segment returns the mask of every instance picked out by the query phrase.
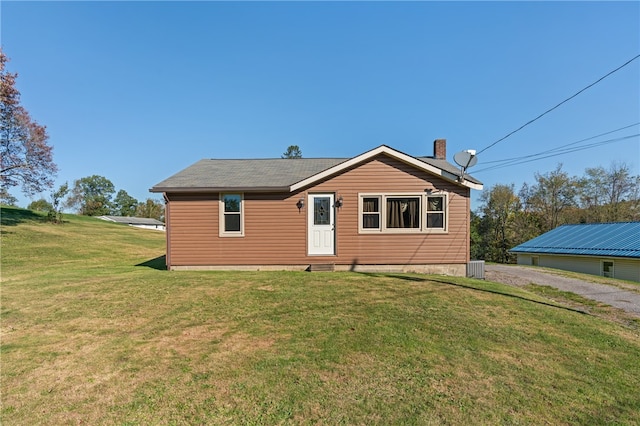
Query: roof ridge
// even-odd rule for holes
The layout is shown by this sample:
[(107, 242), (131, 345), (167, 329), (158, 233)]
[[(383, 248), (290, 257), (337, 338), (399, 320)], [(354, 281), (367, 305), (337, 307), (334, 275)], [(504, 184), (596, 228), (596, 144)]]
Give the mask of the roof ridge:
[(212, 158), (205, 158), (178, 172), (151, 188), (151, 192), (220, 190), (224, 189), (264, 191), (268, 189), (273, 190), (291, 192), (335, 174), (344, 172), (347, 168), (357, 166), (380, 155), (386, 156), (432, 174), (437, 177), (473, 189), (482, 189), (481, 182), (466, 174), (460, 180), (458, 169), (445, 159), (418, 158), (394, 149), (385, 144), (354, 157), (316, 157), (296, 159), (280, 158), (238, 158), (234, 159)]
[(246, 161), (279, 160), (338, 160), (343, 160), (351, 158), (349, 157), (318, 157), (296, 158), (278, 158), (275, 157), (271, 158), (202, 158), (201, 161), (211, 160), (222, 161)]

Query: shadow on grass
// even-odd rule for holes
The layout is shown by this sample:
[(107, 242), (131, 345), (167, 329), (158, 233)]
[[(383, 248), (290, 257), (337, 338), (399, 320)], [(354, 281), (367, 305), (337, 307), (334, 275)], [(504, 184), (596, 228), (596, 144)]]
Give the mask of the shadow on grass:
[(166, 263), (166, 255), (163, 255), (156, 258), (135, 265), (135, 266), (146, 267), (153, 269), (166, 271), (167, 270)]
[(30, 210), (22, 209), (14, 207), (2, 206), (0, 208), (0, 225), (3, 229), (0, 229), (0, 234), (3, 235), (12, 233), (5, 228), (19, 225), (20, 223), (29, 222), (46, 222), (47, 219), (45, 215), (39, 214)]
[(15, 226), (23, 222), (32, 221), (44, 222), (46, 219), (46, 217), (42, 215), (29, 210), (10, 207), (2, 206), (0, 209), (0, 226)]
[(377, 274), (363, 273), (367, 275), (380, 275), (407, 281), (422, 282), (435, 282), (451, 286), (499, 295), (522, 300), (542, 305), (565, 310), (585, 315), (591, 315), (586, 311), (565, 306), (537, 300), (522, 296), (494, 290), (490, 289), (479, 288), (468, 285), (461, 284), (438, 279), (432, 276), (428, 278), (424, 278), (412, 276), (408, 276), (392, 274)]

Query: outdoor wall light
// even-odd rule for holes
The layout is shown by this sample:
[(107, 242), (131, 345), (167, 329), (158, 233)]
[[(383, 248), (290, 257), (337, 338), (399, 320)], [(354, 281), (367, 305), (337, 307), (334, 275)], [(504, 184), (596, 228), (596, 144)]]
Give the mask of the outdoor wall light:
[(305, 203), (304, 200), (304, 196), (303, 196), (297, 201), (296, 205), (299, 210), (300, 210), (304, 207)]
[(336, 201), (335, 203), (335, 207), (340, 208), (343, 206), (343, 198), (341, 195)]

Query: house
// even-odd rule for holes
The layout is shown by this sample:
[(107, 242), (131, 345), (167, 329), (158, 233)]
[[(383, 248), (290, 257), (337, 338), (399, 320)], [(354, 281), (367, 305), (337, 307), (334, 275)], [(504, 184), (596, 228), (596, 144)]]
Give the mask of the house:
[(482, 184), (469, 175), (460, 176), (460, 169), (446, 161), (446, 140), (434, 141), (434, 157), (414, 157), (383, 145), (352, 158), (266, 159), (204, 159), (152, 187), (149, 191), (163, 194), (166, 203), (167, 245), (167, 269), (263, 269), (416, 271), (464, 276), (469, 256), (470, 191), (482, 188)]
[(165, 224), (158, 220), (151, 218), (130, 217), (126, 216), (114, 216), (106, 215), (104, 216), (97, 216), (97, 218), (107, 221), (119, 223), (139, 228), (160, 230), (165, 231)]
[(622, 222), (620, 223), (602, 223), (563, 225), (513, 248), (510, 252), (517, 254), (517, 264), (540, 266), (640, 282), (640, 222)]

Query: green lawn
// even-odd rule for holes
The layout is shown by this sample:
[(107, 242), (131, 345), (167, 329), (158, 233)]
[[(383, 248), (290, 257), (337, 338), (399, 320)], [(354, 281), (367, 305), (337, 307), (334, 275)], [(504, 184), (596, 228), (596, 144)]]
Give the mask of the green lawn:
[(637, 322), (614, 322), (558, 305), (540, 294), (483, 281), (452, 277), (390, 274), (276, 272), (170, 272), (163, 270), (164, 234), (71, 215), (62, 226), (44, 222), (42, 216), (24, 210), (2, 208), (1, 367), (2, 425), (51, 424), (230, 424), (640, 424), (640, 333)]

